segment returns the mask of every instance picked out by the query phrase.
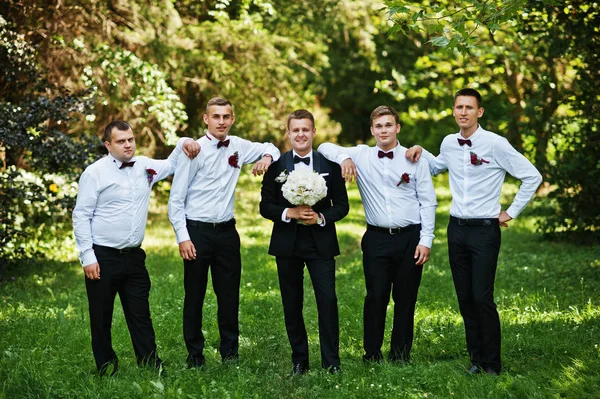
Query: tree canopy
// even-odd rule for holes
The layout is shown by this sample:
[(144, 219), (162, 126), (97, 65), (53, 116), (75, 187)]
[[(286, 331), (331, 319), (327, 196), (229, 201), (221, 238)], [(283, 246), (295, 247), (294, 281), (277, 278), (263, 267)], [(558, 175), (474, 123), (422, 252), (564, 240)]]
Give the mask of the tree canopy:
[[(535, 0), (439, 2), (386, 0), (385, 5), (373, 0), (284, 1), (280, 0), (179, 0), (138, 2), (131, 0), (98, 1), (52, 0), (43, 3), (33, 0), (4, 0), (0, 2), (0, 192), (2, 227), (0, 238), (5, 248), (21, 248), (37, 227), (28, 206), (39, 203), (37, 214), (52, 219), (61, 214), (66, 227), (75, 190), (71, 185), (87, 164), (100, 156), (98, 138), (103, 127), (113, 119), (126, 119), (133, 125), (139, 149), (147, 155), (165, 157), (178, 136), (199, 137), (203, 132), (202, 114), (207, 100), (217, 95), (229, 98), (235, 106), (236, 124), (232, 133), (252, 140), (271, 141), (285, 148), (285, 116), (295, 108), (308, 108), (317, 115), (318, 141), (333, 140), (343, 144), (373, 143), (368, 121), (371, 110), (382, 103), (395, 107), (401, 115), (402, 129), (399, 138), (404, 146), (420, 144), (434, 152), (446, 134), (457, 131), (451, 112), (453, 92), (464, 87), (475, 87), (484, 95), (484, 127), (507, 137), (513, 145), (535, 163), (546, 179), (550, 210), (539, 226), (547, 234), (567, 231), (598, 235), (600, 217), (591, 205), (600, 193), (595, 181), (599, 178), (598, 92), (599, 4), (581, 1)], [(30, 189), (10, 183), (27, 174), (44, 194), (42, 199)], [(60, 202), (54, 191), (57, 180), (61, 182)]]

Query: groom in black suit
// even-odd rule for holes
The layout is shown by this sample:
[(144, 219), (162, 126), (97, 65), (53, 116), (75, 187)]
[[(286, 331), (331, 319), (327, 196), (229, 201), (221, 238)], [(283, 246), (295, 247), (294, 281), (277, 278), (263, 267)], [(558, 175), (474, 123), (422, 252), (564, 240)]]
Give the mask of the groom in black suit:
[[(339, 326), (337, 300), (335, 289), (335, 256), (340, 254), (334, 223), (346, 216), (349, 210), (347, 194), (340, 167), (312, 149), (312, 143), (316, 132), (313, 115), (305, 110), (296, 110), (288, 116), (287, 133), (293, 149), (286, 153), (267, 170), (262, 183), (260, 210), (262, 216), (274, 222), (269, 252), (276, 260), (287, 333), (292, 349), (293, 375), (305, 374), (309, 369), (309, 358), (308, 341), (303, 316), (303, 289), (304, 265), (307, 266), (314, 288), (318, 312), (322, 367), (333, 373), (341, 371), (339, 353)], [(294, 206), (284, 198), (281, 188), (288, 173), (301, 169), (315, 170), (326, 180), (327, 196), (312, 206)]]

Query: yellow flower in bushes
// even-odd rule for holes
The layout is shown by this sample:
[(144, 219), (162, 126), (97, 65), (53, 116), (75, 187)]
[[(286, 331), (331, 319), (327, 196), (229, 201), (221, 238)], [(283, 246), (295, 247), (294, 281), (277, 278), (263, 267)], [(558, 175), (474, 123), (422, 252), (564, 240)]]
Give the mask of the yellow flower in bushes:
[(49, 186), (49, 190), (54, 193), (58, 193), (59, 189), (58, 185), (54, 183), (53, 183)]

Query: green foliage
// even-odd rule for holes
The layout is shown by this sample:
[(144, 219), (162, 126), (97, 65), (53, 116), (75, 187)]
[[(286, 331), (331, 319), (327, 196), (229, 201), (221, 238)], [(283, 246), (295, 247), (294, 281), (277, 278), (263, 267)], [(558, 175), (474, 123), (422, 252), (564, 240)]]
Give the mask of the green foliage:
[[(113, 118), (119, 115), (120, 119), (126, 120), (133, 126), (144, 126), (168, 145), (175, 145), (178, 139), (177, 133), (183, 126), (187, 119), (187, 115), (178, 95), (166, 81), (166, 76), (156, 65), (142, 60), (130, 51), (105, 45), (93, 50), (93, 62), (84, 69), (83, 79), (86, 86), (95, 90), (97, 94), (97, 108), (102, 120)], [(144, 145), (144, 141), (140, 140), (140, 144)], [(139, 136), (140, 131), (136, 129)]]
[(90, 98), (87, 92), (50, 94), (50, 89), (42, 85), (44, 79), (35, 80), (30, 78), (40, 72), (35, 59), (35, 49), (21, 36), (3, 27), (0, 32), (0, 85), (3, 89), (0, 98), (0, 156), (2, 163), (0, 167), (0, 265), (20, 259), (42, 256), (47, 253), (70, 232), (70, 213), (76, 193), (72, 184), (81, 168), (91, 161), (92, 154), (97, 153), (97, 141), (82, 135), (77, 141), (67, 134), (67, 126), (69, 121), (90, 110)]
[[(403, 73), (394, 70), (393, 79), (377, 81), (377, 87), (401, 100), (410, 100), (412, 115), (447, 126), (452, 125), (450, 93), (467, 86), (479, 89), (483, 94), (485, 113), (481, 124), (488, 129), (505, 135), (514, 146), (528, 156), (551, 184), (550, 197), (556, 199), (557, 211), (539, 224), (545, 233), (572, 232), (586, 232), (596, 236), (600, 228), (599, 219), (593, 205), (599, 193), (595, 182), (597, 177), (598, 107), (599, 99), (596, 86), (599, 68), (597, 56), (600, 8), (597, 3), (571, 1), (445, 2), (402, 2), (393, 0), (386, 2), (395, 30), (431, 43), (425, 53), (417, 58), (412, 69)], [(443, 136), (439, 135), (423, 140), (426, 146), (433, 141), (437, 148)], [(440, 103), (443, 94), (447, 99), (445, 103)]]
[[(207, 365), (201, 371), (189, 370), (185, 364), (186, 350), (181, 330), (183, 298), (183, 267), (174, 239), (174, 233), (161, 209), (154, 209), (143, 245), (152, 282), (150, 304), (160, 355), (166, 363), (168, 378), (160, 378), (155, 372), (138, 369), (119, 300), (115, 304), (112, 333), (120, 364), (119, 376), (101, 379), (94, 375), (86, 294), (82, 270), (77, 260), (37, 264), (11, 271), (12, 280), (0, 283), (0, 397), (13, 398), (124, 398), (153, 397), (176, 398), (425, 398), (498, 399), (521, 398), (544, 399), (595, 399), (600, 378), (600, 312), (597, 304), (600, 297), (599, 248), (542, 242), (536, 234), (530, 207), (504, 231), (495, 294), (503, 329), (503, 360), (506, 371), (498, 377), (468, 377), (463, 374), (469, 363), (461, 320), (447, 260), (446, 235), (449, 201), (447, 194), (439, 198), (440, 205), (431, 260), (425, 265), (416, 312), (414, 344), (411, 363), (403, 366), (390, 364), (366, 365), (362, 364), (362, 311), (365, 292), (360, 243), (364, 228), (364, 214), (355, 184), (349, 184), (350, 214), (337, 225), (342, 255), (336, 258), (337, 291), (340, 317), (340, 352), (344, 374), (339, 379), (320, 370), (317, 310), (310, 278), (305, 271), (304, 315), (309, 337), (312, 372), (301, 378), (290, 378), (291, 363), (274, 258), (267, 254), (272, 224), (258, 215), (260, 180), (251, 176), (247, 166), (236, 194), (236, 216), (242, 244), (242, 272), (240, 314), (240, 361), (236, 364), (220, 364), (216, 298), (210, 282), (204, 305), (203, 328), (206, 338)], [(392, 306), (388, 309), (384, 351), (390, 346)], [(448, 179), (435, 178), (438, 190), (444, 194)], [(518, 187), (506, 184), (504, 192), (514, 193)]]

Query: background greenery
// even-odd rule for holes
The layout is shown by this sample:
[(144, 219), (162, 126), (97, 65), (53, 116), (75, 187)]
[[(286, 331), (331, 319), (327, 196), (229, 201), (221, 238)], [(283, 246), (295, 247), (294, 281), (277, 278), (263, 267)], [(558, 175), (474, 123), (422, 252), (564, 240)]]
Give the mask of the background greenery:
[(200, 137), (203, 133), (202, 114), (208, 98), (224, 95), (235, 103), (236, 124), (231, 133), (254, 140), (275, 142), (283, 151), (288, 145), (284, 134), (286, 114), (301, 106), (315, 112), (320, 140), (338, 141), (343, 144), (373, 143), (367, 118), (376, 105), (391, 104), (402, 114), (402, 145), (420, 144), (435, 152), (444, 135), (457, 130), (451, 112), (453, 92), (467, 86), (479, 89), (484, 97), (483, 127), (503, 135), (535, 164), (546, 180), (539, 193), (547, 199), (547, 211), (537, 227), (547, 235), (594, 243), (599, 242), (600, 214), (592, 204), (600, 195), (599, 92), (600, 5), (596, 2), (569, 0), (450, 1), (304, 0), (174, 0), (160, 1), (106, 0), (0, 0), (0, 260), (0, 274), (4, 265), (50, 254), (57, 241), (70, 234), (70, 215), (77, 190), (76, 181), (83, 169), (101, 155), (100, 131), (111, 119), (126, 119), (134, 126), (139, 153), (165, 158), (178, 136)]
[[(504, 373), (497, 377), (486, 376), (470, 377), (463, 375), (469, 364), (463, 329), (447, 260), (446, 229), (450, 197), (445, 179), (434, 179), (440, 203), (431, 260), (425, 265), (416, 314), (415, 342), (410, 365), (399, 366), (386, 363), (368, 366), (362, 364), (362, 306), (365, 292), (359, 241), (364, 231), (364, 213), (355, 184), (350, 185), (351, 214), (337, 225), (342, 255), (337, 258), (337, 285), (340, 313), (342, 376), (332, 376), (320, 369), (316, 304), (307, 272), (305, 282), (305, 316), (309, 336), (312, 372), (306, 376), (291, 379), (291, 354), (285, 331), (274, 258), (267, 254), (272, 223), (260, 217), (258, 211), (260, 179), (251, 177), (247, 168), (237, 191), (236, 216), (242, 241), (243, 264), (240, 317), (240, 363), (225, 365), (220, 363), (216, 300), (210, 283), (204, 307), (207, 364), (200, 372), (185, 368), (186, 351), (182, 335), (183, 272), (172, 229), (166, 219), (166, 202), (161, 200), (151, 216), (144, 245), (153, 286), (149, 299), (161, 357), (166, 361), (169, 377), (160, 379), (155, 372), (138, 369), (118, 299), (115, 309), (112, 340), (120, 359), (120, 372), (116, 378), (97, 378), (90, 346), (89, 321), (83, 274), (71, 246), (71, 260), (11, 270), (11, 280), (0, 285), (0, 398), (130, 398), (141, 397), (194, 398), (480, 398), (596, 398), (600, 381), (600, 312), (597, 305), (600, 299), (599, 248), (543, 242), (534, 231), (540, 203), (536, 202), (504, 232), (495, 293), (502, 321)], [(517, 186), (508, 184), (502, 202), (509, 202)], [(388, 328), (383, 350), (389, 349), (390, 332)], [(388, 308), (388, 326), (393, 309)]]

